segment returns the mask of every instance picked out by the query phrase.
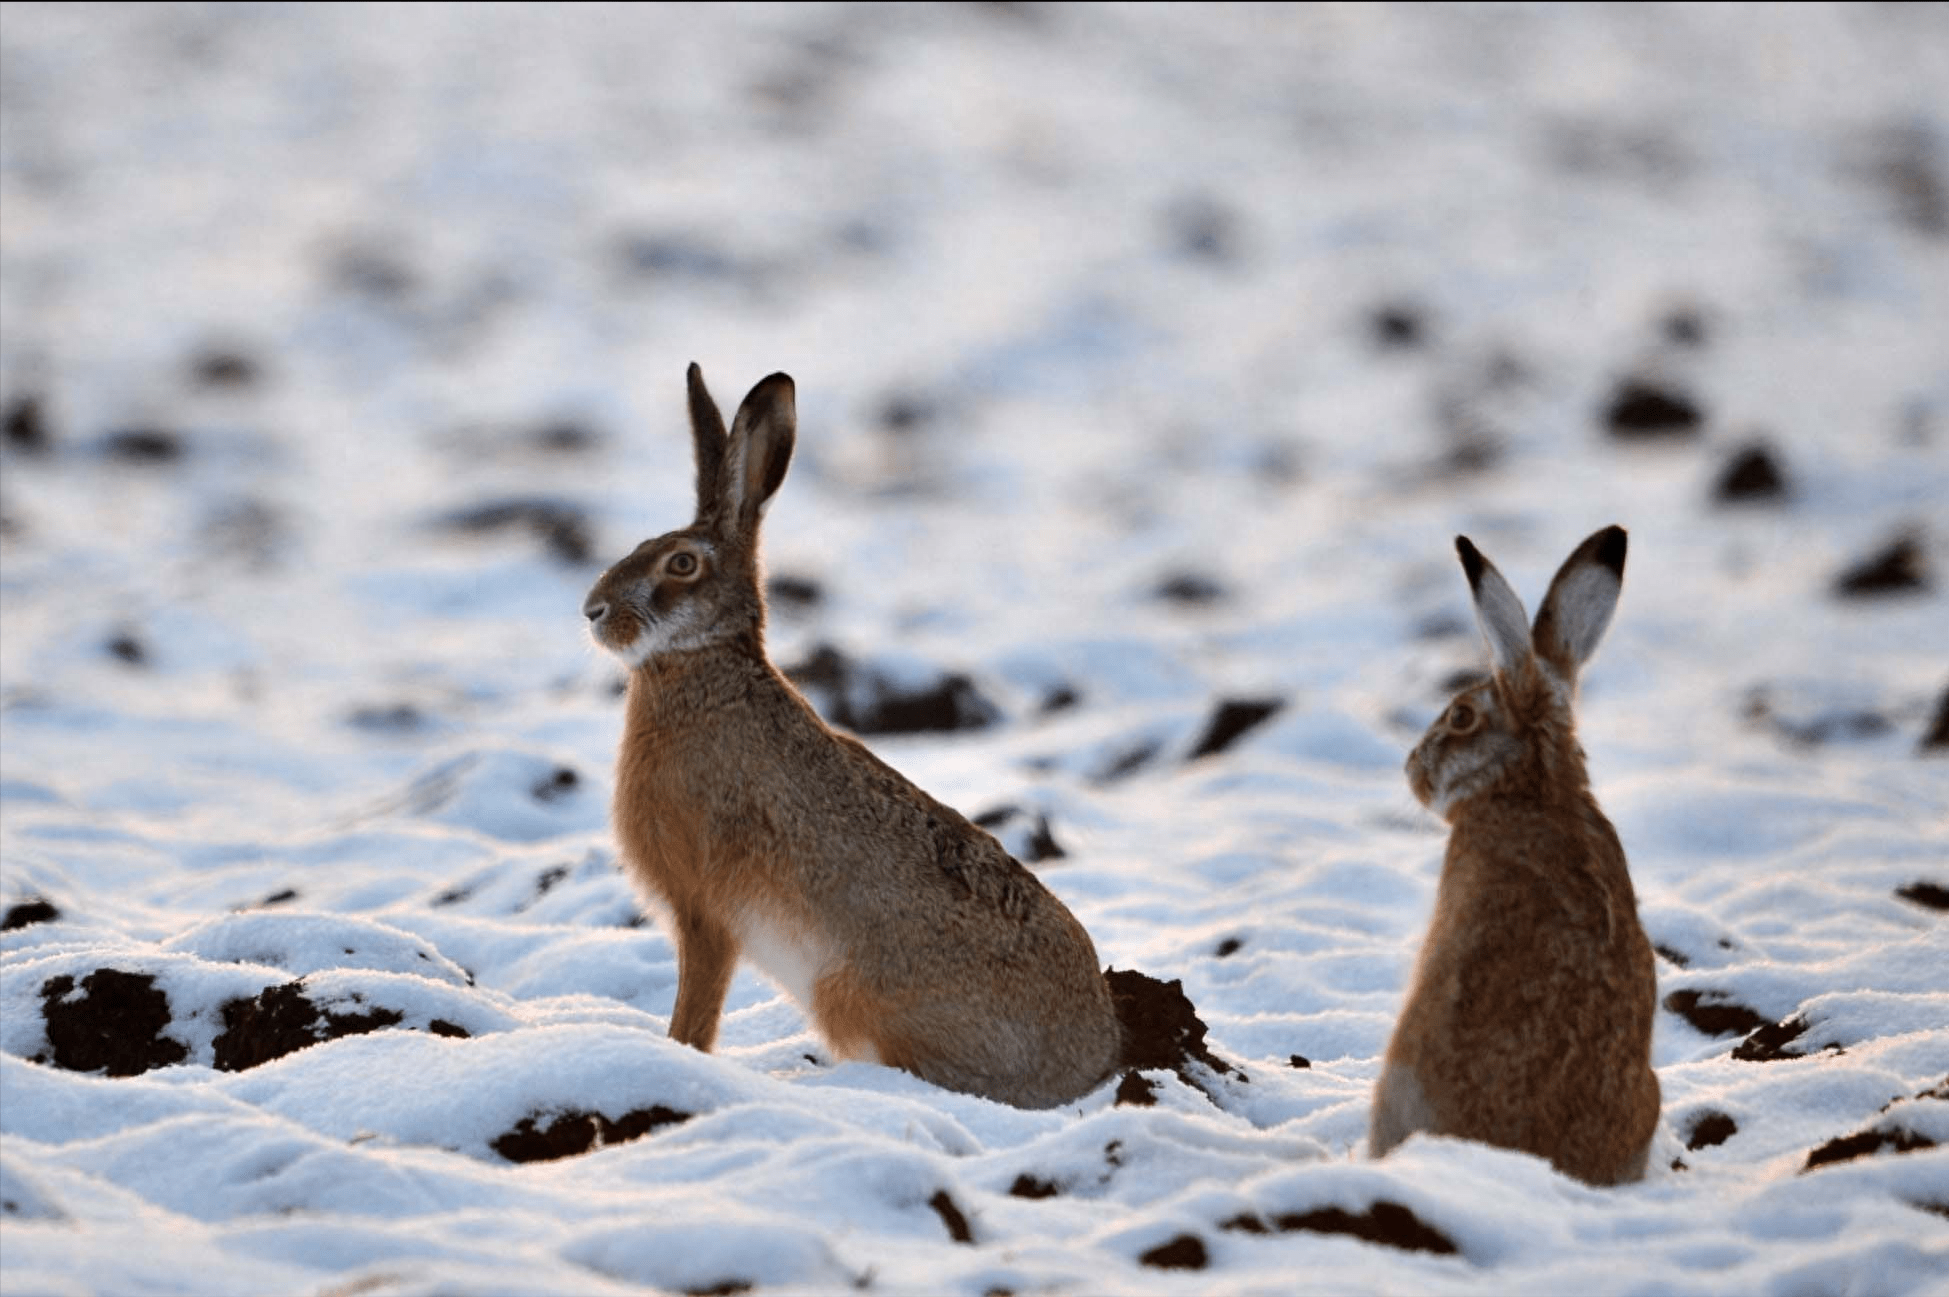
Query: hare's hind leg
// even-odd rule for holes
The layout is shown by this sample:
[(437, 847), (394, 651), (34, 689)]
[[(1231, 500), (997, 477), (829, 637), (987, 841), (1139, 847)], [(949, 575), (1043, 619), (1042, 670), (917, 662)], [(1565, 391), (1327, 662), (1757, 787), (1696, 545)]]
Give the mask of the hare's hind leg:
[(671, 1039), (709, 1053), (714, 1043), (722, 1010), (739, 954), (737, 943), (726, 927), (699, 913), (680, 911), (676, 913), (672, 924), (677, 950), (679, 978), (678, 990), (669, 1032)]
[(1416, 1131), (1433, 1130), (1435, 1123), (1435, 1115), (1413, 1071), (1398, 1062), (1385, 1065), (1376, 1087), (1370, 1126), (1370, 1157), (1380, 1158)]

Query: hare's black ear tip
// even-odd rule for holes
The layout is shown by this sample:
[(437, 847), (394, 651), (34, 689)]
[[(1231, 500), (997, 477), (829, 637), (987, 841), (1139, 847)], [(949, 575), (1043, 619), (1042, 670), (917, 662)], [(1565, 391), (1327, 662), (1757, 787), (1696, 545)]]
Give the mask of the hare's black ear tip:
[(1472, 591), (1478, 587), (1486, 562), (1481, 554), (1467, 537), (1458, 535), (1455, 539), (1455, 545)]
[(1628, 535), (1621, 526), (1613, 525), (1599, 532), (1595, 554), (1596, 560), (1621, 578), (1625, 564), (1628, 545)]
[(753, 390), (752, 396), (774, 401), (795, 402), (795, 383), (789, 375), (782, 372), (776, 372), (763, 379)]

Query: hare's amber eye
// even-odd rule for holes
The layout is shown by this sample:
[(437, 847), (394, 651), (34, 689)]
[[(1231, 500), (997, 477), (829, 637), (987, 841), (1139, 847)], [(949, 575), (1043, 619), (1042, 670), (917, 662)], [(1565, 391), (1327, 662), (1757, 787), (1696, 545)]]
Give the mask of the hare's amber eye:
[(1457, 702), (1449, 709), (1448, 726), (1453, 733), (1465, 733), (1474, 728), (1479, 718), (1474, 708), (1467, 703)]
[(679, 551), (668, 560), (667, 571), (672, 575), (679, 577), (690, 577), (698, 571), (698, 561), (695, 555), (686, 551)]

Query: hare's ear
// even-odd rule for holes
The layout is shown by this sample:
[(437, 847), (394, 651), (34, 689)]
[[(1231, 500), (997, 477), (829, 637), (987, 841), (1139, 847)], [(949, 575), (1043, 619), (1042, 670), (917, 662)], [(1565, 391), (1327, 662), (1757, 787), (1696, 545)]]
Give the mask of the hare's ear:
[(1469, 583), (1480, 629), (1490, 649), (1495, 672), (1499, 675), (1514, 677), (1532, 660), (1529, 620), (1521, 600), (1493, 564), (1465, 537), (1457, 536), (1456, 546)]
[(1534, 653), (1565, 681), (1573, 684), (1581, 667), (1593, 656), (1610, 622), (1619, 599), (1627, 549), (1627, 533), (1615, 524), (1591, 535), (1567, 559), (1557, 573), (1536, 619), (1533, 635)]
[(727, 435), (723, 418), (705, 385), (700, 366), (693, 362), (687, 372), (688, 402), (695, 452), (697, 479), (697, 518), (701, 522), (709, 518), (718, 505), (722, 466), (726, 451)]
[(755, 533), (765, 506), (784, 480), (794, 447), (796, 423), (794, 383), (790, 377), (780, 372), (759, 382), (744, 399), (732, 424), (718, 493), (721, 523), (735, 534), (749, 537)]

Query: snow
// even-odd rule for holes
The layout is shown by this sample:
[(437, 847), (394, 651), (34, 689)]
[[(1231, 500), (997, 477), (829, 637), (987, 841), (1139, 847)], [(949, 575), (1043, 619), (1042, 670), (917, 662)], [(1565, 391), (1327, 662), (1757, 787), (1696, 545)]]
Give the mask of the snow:
[[(55, 1294), (759, 1291), (1772, 1293), (1941, 1291), (1949, 1262), (1949, 927), (1949, 779), (1920, 743), (1944, 704), (1949, 473), (1949, 23), (1935, 6), (1331, 6), (75, 7), (6, 3), (0, 18), (0, 916), (44, 899), (58, 914), (0, 932), (0, 1291)], [(830, 646), (856, 668), (836, 706), (963, 677), (993, 716), (975, 727), (868, 736), (901, 771), (1026, 851), (1040, 818), (1063, 854), (1033, 862), (1113, 965), (1179, 980), (1238, 1078), (1153, 1075), (1154, 1106), (1118, 1105), (1115, 1079), (1065, 1109), (1027, 1113), (831, 1055), (787, 997), (743, 967), (711, 1057), (669, 1042), (675, 953), (621, 873), (607, 822), (621, 669), (588, 642), (580, 604), (601, 567), (691, 514), (683, 371), (698, 360), (725, 409), (774, 370), (797, 381), (798, 453), (764, 526), (767, 571), (817, 583), (814, 601), (773, 600), (772, 656), (792, 667)], [(1665, 1118), (1645, 1183), (1596, 1191), (1520, 1154), (1439, 1138), (1366, 1159), (1370, 1093), (1431, 906), (1444, 836), (1409, 795), (1400, 765), (1457, 674), (1487, 662), (1452, 539), (1467, 533), (1532, 608), (1570, 548), (1612, 521), (1632, 535), (1622, 600), (1578, 704), (1595, 787), (1628, 850), (1660, 989), (1806, 1029), (1767, 1061), (1661, 1010), (1653, 1043)], [(50, 1023), (146, 985), (166, 1013), (109, 1041), (174, 1059), (121, 1076), (61, 1067)], [(230, 1071), (239, 1004), (379, 1024)], [(1698, 433), (1626, 443), (1602, 428), (1613, 393), (1633, 377), (1697, 403)], [(1291, 1224), (1389, 1203), (1455, 1244), (1446, 1256)], [(639, 1114), (654, 1128), (554, 1160), (512, 1161), (510, 1135)], [(1738, 449), (1761, 441), (1778, 457), (1785, 497), (1720, 504), (1713, 484)], [(1836, 580), (1913, 535), (1924, 588), (1842, 598)], [(1194, 756), (1226, 702), (1279, 704), (1219, 752)], [(1881, 1147), (1806, 1170), (1829, 1141), (1880, 1131)]]

